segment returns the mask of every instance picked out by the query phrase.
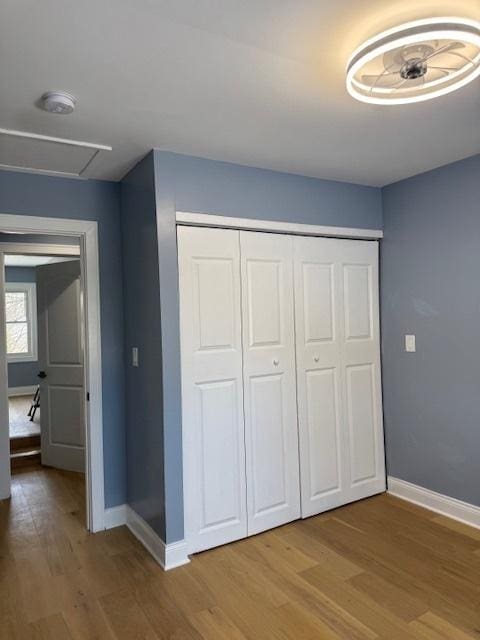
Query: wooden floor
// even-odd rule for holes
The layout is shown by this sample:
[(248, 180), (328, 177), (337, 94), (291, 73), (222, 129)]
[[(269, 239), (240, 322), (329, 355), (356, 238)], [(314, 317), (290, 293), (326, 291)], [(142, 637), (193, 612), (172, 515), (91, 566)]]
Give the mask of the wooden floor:
[(195, 556), (190, 564), (165, 574), (125, 527), (89, 536), (83, 526), (83, 483), (80, 475), (50, 470), (31, 469), (13, 476), (13, 500), (0, 503), (0, 640), (34, 639), (39, 640), (156, 640), (160, 639), (191, 640), (317, 640), (411, 640), (464, 640), (480, 637), (480, 532), (394, 498), (383, 495)]
[(40, 434), (40, 408), (37, 409), (34, 421), (30, 421), (30, 419), (27, 415), (33, 400), (33, 395), (17, 396), (9, 398), (9, 430), (10, 438)]

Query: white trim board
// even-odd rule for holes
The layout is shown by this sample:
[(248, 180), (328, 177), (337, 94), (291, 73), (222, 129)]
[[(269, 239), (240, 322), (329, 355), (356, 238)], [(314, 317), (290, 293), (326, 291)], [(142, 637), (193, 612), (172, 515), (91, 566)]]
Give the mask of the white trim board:
[(383, 238), (383, 230), (378, 230), (316, 225), (275, 221), (231, 217), (201, 213), (193, 213), (176, 211), (176, 223), (191, 226), (226, 228), (232, 228), (242, 230), (271, 232), (276, 233), (343, 238), (351, 238), (369, 240), (377, 240)]
[(127, 504), (122, 504), (105, 510), (104, 523), (105, 521), (105, 529), (110, 529), (119, 526), (126, 525), (131, 532), (141, 543), (163, 569), (168, 570), (181, 566), (190, 562), (187, 551), (187, 543), (183, 540), (169, 544), (165, 544), (155, 531), (151, 528), (145, 520), (140, 516)]
[(34, 395), (37, 389), (37, 385), (30, 385), (30, 386), (8, 387), (8, 397), (12, 397), (30, 395)]
[[(5, 254), (45, 255), (62, 257), (67, 256), (76, 256), (80, 257), (80, 247), (75, 245), (69, 245), (51, 244), (38, 242), (34, 243), (16, 242), (0, 242), (0, 250)], [(9, 251), (10, 250), (13, 246), (13, 250)]]
[[(103, 530), (105, 513), (104, 486), (102, 376), (100, 306), (100, 291), (98, 241), (98, 226), (96, 221), (9, 214), (0, 214), (0, 232), (28, 233), (44, 235), (71, 236), (79, 239), (80, 247), (67, 245), (63, 250), (57, 245), (34, 243), (4, 243), (0, 249), (0, 291), (4, 286), (4, 253), (44, 253), (47, 246), (58, 255), (77, 255), (80, 251), (81, 261), (81, 277), (85, 303), (85, 391), (89, 393), (90, 401), (85, 403), (86, 427), (86, 473), (87, 527), (93, 532)], [(5, 337), (4, 332), (0, 330), (0, 499), (10, 497), (10, 454), (8, 424), (8, 392)], [(3, 296), (0, 295), (0, 317), (5, 317)]]
[(187, 552), (187, 545), (184, 540), (169, 544), (165, 544), (163, 541), (141, 516), (140, 516), (128, 505), (126, 505), (126, 524), (132, 533), (150, 553), (157, 562), (165, 570), (169, 570), (181, 566), (190, 562)]
[(122, 504), (117, 506), (108, 508), (105, 509), (104, 522), (105, 529), (109, 529), (128, 524), (127, 523), (127, 504)]
[(112, 147), (108, 145), (93, 143), (65, 138), (51, 136), (29, 132), (23, 131), (0, 128), (0, 135), (6, 135), (16, 137), (25, 138), (49, 142), (67, 145), (68, 146), (76, 146), (93, 149), (94, 150), (101, 150), (112, 151)]
[(430, 490), (397, 478), (389, 476), (387, 480), (388, 493), (395, 496), (413, 503), (476, 528), (480, 528), (480, 507), (459, 500)]

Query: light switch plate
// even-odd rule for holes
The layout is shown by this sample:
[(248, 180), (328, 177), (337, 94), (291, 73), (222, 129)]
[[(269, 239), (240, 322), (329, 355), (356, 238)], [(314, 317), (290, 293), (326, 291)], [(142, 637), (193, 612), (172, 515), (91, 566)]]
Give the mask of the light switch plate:
[(137, 367), (139, 366), (139, 361), (138, 348), (136, 347), (132, 347), (132, 366)]
[(415, 352), (416, 350), (416, 342), (415, 335), (405, 335), (405, 348), (406, 352)]

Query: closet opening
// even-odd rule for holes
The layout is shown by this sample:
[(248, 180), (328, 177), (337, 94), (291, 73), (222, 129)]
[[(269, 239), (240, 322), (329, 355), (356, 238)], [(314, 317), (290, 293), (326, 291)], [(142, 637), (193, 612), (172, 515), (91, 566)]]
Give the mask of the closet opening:
[(378, 245), (376, 241), (297, 235), (287, 233), (178, 225), (178, 244), (182, 369), (185, 535), (190, 554), (298, 520), (385, 491), (378, 304)]

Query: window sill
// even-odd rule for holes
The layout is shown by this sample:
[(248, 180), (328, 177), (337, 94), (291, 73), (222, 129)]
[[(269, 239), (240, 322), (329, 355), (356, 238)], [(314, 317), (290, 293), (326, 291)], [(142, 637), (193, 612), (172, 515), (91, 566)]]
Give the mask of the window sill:
[(27, 355), (23, 356), (7, 356), (7, 364), (23, 363), (27, 363), (38, 362), (38, 358), (32, 355)]

